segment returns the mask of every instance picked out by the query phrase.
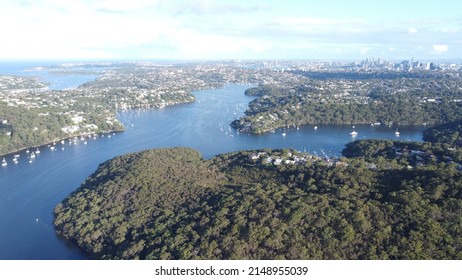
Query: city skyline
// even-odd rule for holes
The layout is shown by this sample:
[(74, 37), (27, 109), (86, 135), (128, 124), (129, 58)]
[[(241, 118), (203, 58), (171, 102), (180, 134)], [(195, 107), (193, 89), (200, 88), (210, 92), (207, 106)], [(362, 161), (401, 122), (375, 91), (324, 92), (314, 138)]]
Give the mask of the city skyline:
[(462, 42), (461, 38), (462, 14), (462, 4), (457, 1), (446, 0), (436, 1), (315, 1), (236, 1), (186, 0), (182, 1), (122, 0), (115, 1), (99, 0), (71, 0), (67, 1), (47, 0), (27, 0), (17, 1), (7, 0), (0, 3), (0, 24), (4, 26), (2, 43), (0, 43), (0, 59), (34, 60), (63, 59), (67, 60), (154, 59), (362, 59), (370, 57), (379, 57), (390, 60), (399, 59), (461, 59)]

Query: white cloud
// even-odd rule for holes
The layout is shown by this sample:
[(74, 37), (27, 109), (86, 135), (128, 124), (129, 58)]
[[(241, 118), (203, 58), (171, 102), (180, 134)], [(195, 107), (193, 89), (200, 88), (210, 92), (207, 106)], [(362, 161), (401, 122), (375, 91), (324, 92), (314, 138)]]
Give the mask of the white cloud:
[(225, 57), (231, 58), (234, 55), (251, 57), (251, 54), (260, 53), (268, 49), (268, 44), (259, 40), (243, 37), (234, 37), (216, 34), (203, 34), (193, 30), (184, 30), (179, 29), (175, 30), (170, 30), (166, 39), (172, 45), (176, 45), (178, 49), (177, 55), (181, 56), (181, 58), (215, 58), (217, 59)]
[(280, 19), (276, 21), (278, 24), (285, 26), (304, 25), (315, 25), (328, 26), (344, 24), (346, 22), (345, 21), (329, 19), (315, 18), (300, 18), (286, 17)]
[(231, 13), (250, 13), (269, 9), (269, 5), (257, 3), (259, 4), (250, 5), (244, 2), (244, 4), (226, 3), (226, 1), (206, 0), (186, 0), (179, 3), (171, 1), (170, 6), (173, 11), (177, 14), (186, 14), (190, 13), (198, 15), (212, 15), (219, 14), (221, 15)]
[(448, 45), (433, 45), (433, 50), (438, 53), (443, 53), (448, 51), (449, 49), (448, 50)]
[(460, 31), (456, 28), (442, 28), (440, 31), (441, 33), (454, 34), (459, 32)]
[(361, 55), (365, 55), (368, 54), (369, 50), (369, 48), (365, 47), (364, 47), (360, 49), (360, 53)]
[[(368, 55), (388, 54), (410, 56), (453, 56), (454, 51), (461, 48), (460, 36), (454, 36), (461, 31), (455, 20), (447, 21), (440, 19), (436, 22), (427, 18), (398, 21), (384, 18), (377, 20), (352, 14), (352, 18), (347, 14), (342, 17), (331, 13), (327, 16), (314, 12), (306, 12), (295, 5), (283, 5), (276, 9), (277, 3), (260, 0), (177, 0), (17, 0), (0, 2), (0, 23), (3, 39), (0, 43), (0, 58), (16, 58), (35, 57), (39, 58), (70, 57), (129, 57), (140, 58), (148, 56), (176, 58), (239, 57), (256, 55), (273, 58), (322, 56), (323, 58)], [(417, 50), (417, 45), (428, 46)]]
[(154, 0), (104, 0), (102, 1), (96, 1), (92, 3), (91, 7), (97, 11), (102, 12), (129, 12), (138, 10), (142, 9), (151, 8), (157, 5), (158, 1)]

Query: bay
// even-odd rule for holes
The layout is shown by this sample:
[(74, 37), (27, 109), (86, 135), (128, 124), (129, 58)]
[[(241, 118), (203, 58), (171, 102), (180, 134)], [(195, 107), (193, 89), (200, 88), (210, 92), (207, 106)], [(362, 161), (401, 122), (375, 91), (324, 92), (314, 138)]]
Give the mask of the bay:
[[(83, 68), (73, 67), (72, 70), (77, 71), (81, 70), (86, 72), (86, 74), (67, 74), (64, 70), (58, 71), (52, 69), (54, 68), (48, 68), (43, 66), (56, 65), (61, 69), (65, 69), (65, 68), (58, 66), (63, 64), (63, 62), (58, 62), (55, 64), (48, 62), (35, 61), (35, 62), (24, 61), (20, 62), (16, 61), (0, 61), (0, 75), (6, 75), (23, 76), (36, 77), (47, 84), (50, 90), (62, 90), (75, 88), (86, 82), (94, 80), (99, 77), (99, 74), (102, 68)], [(111, 67), (105, 67), (105, 71)], [(71, 64), (74, 62), (69, 62), (67, 63)]]
[[(146, 149), (179, 146), (191, 147), (200, 151), (205, 158), (209, 158), (217, 154), (245, 149), (276, 148), (292, 148), (302, 151), (330, 156), (339, 156), (345, 144), (355, 139), (373, 138), (396, 139), (394, 128), (367, 125), (355, 126), (358, 136), (354, 138), (350, 136), (352, 126), (318, 126), (317, 131), (311, 125), (289, 130), (283, 129), (260, 135), (251, 135), (237, 132), (228, 125), (232, 120), (242, 115), (252, 98), (243, 94), (248, 85), (228, 85), (223, 88), (195, 92), (196, 102), (194, 103), (153, 110), (136, 110), (119, 112), (119, 118), (125, 125), (126, 131), (115, 134), (107, 134), (94, 139), (76, 140), (75, 144), (57, 143), (54, 151), (46, 146), (40, 147), (41, 153), (29, 164), (26, 152), (21, 152), (18, 164), (12, 164), (13, 155), (6, 157), (9, 165), (0, 169), (0, 259), (87, 259), (85, 255), (71, 244), (56, 235), (52, 224), (53, 217), (52, 212), (53, 208), (80, 185), (97, 167), (101, 163), (116, 156)], [(420, 141), (424, 127), (400, 127), (400, 140), (408, 141)]]

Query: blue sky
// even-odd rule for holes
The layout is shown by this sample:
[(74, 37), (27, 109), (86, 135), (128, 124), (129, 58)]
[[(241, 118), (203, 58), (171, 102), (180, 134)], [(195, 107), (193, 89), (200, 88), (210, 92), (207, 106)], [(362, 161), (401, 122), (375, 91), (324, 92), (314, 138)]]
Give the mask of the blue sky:
[(84, 0), (2, 0), (0, 4), (0, 24), (2, 28), (0, 44), (0, 59), (149, 59), (359, 59), (369, 57), (379, 57), (387, 59), (403, 59), (413, 57), (417, 59), (462, 59), (462, 1), (455, 0), (421, 1), (390, 0), (386, 1), (338, 0), (329, 1), (287, 0), (278, 1), (240, 0)]

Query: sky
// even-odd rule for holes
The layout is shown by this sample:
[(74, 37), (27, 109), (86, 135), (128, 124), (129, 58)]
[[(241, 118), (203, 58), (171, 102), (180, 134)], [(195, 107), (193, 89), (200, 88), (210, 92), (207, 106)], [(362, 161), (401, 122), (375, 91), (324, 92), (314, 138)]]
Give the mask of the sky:
[(156, 59), (362, 59), (370, 57), (388, 59), (462, 59), (462, 0), (386, 0), (322, 0), (318, 1), (304, 0), (82, 0), (0, 0), (0, 60), (101, 60), (120, 59), (133, 60)]

